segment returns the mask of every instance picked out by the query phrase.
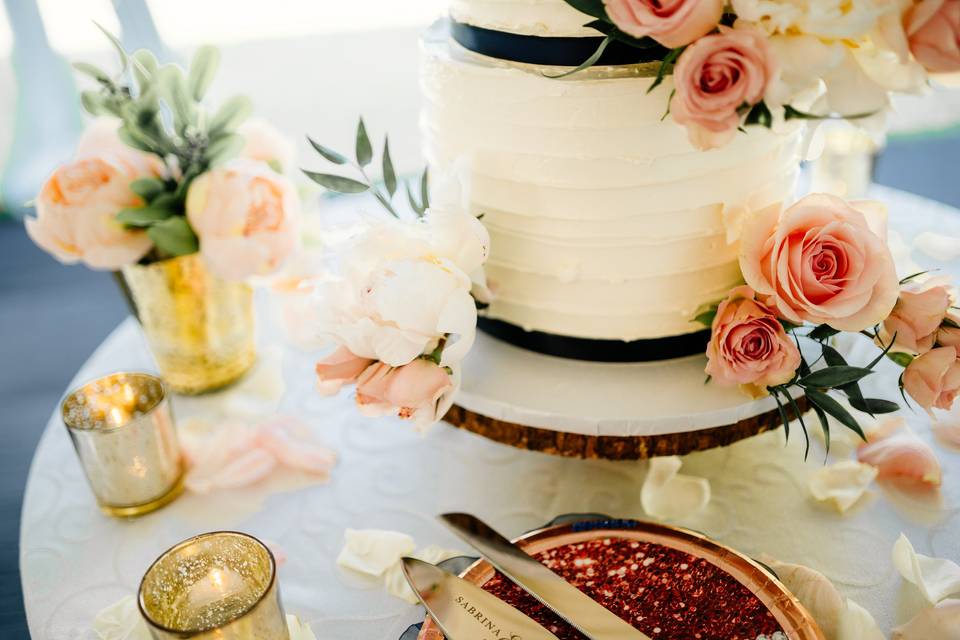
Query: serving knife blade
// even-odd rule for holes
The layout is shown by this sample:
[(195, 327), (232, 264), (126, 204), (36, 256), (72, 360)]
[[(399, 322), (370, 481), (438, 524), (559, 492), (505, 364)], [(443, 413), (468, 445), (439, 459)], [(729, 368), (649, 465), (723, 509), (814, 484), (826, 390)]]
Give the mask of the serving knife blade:
[(566, 581), (478, 518), (469, 514), (451, 513), (440, 516), (441, 521), (465, 542), (475, 549), (498, 570), (592, 640), (651, 640), (647, 636)]
[(403, 572), (408, 582), (434, 621), (439, 626), (447, 640), (557, 640), (556, 636), (529, 617), (473, 584), (424, 561), (405, 556), (402, 560)]

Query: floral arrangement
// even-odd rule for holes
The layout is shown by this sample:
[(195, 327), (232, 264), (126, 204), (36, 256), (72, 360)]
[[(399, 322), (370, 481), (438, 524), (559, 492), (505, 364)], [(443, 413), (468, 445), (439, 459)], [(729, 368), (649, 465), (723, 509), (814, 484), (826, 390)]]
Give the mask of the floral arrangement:
[[(899, 385), (905, 403), (908, 396), (925, 410), (950, 409), (960, 390), (960, 318), (955, 312), (951, 288), (940, 279), (921, 272), (899, 280), (885, 237), (885, 209), (876, 203), (846, 202), (833, 196), (817, 194), (808, 196), (785, 210), (777, 205), (756, 213), (745, 223), (738, 257), (745, 284), (732, 290), (725, 299), (701, 312), (696, 320), (711, 327), (707, 369), (708, 379), (723, 385), (738, 385), (753, 397), (773, 396), (789, 437), (788, 407), (792, 408), (806, 434), (806, 427), (793, 388), (803, 392), (819, 421), (829, 447), (828, 415), (867, 440), (854, 415), (833, 396), (839, 393), (853, 409), (872, 415), (898, 411), (896, 402), (864, 396), (860, 384), (885, 357), (904, 368)], [(863, 335), (878, 345), (878, 357), (864, 366), (851, 366), (831, 341), (840, 332)], [(820, 352), (812, 362), (800, 347), (802, 337)]]
[(355, 385), (357, 406), (364, 415), (397, 415), (424, 427), (439, 421), (450, 407), (460, 381), (460, 364), (474, 342), (478, 310), (488, 299), (483, 269), (491, 240), (480, 220), (468, 213), (456, 178), (443, 180), (431, 197), (426, 170), (421, 176), (419, 200), (407, 184), (408, 201), (414, 214), (404, 217), (393, 201), (399, 187), (386, 142), (382, 156), (383, 191), (369, 180), (365, 171), (374, 156), (364, 122), (360, 120), (356, 137), (355, 161), (310, 139), (320, 156), (337, 165), (352, 165), (363, 180), (310, 171), (304, 173), (319, 184), (342, 193), (370, 192), (392, 216), (366, 225), (335, 252), (338, 274), (317, 286), (317, 312), (315, 320), (319, 333), (335, 341), (340, 346), (316, 365), (318, 388), (323, 395), (336, 394), (344, 385)]
[(266, 122), (248, 119), (251, 102), (244, 96), (233, 97), (211, 112), (202, 103), (218, 69), (219, 53), (213, 46), (198, 49), (187, 72), (175, 64), (160, 65), (152, 53), (143, 49), (128, 55), (114, 36), (104, 31), (117, 50), (122, 69), (115, 76), (93, 65), (80, 62), (73, 67), (96, 82), (96, 88), (81, 92), (82, 107), (96, 119), (82, 136), (74, 158), (54, 171), (36, 198), (36, 217), (25, 220), (28, 234), (41, 247), (66, 264), (81, 262), (94, 269), (118, 270), (127, 265), (153, 262), (200, 252), (212, 271), (225, 279), (238, 280), (276, 270), (298, 245), (299, 201), (293, 183), (280, 172), (293, 168), (293, 146)]
[(651, 91), (672, 71), (674, 84), (667, 108), (677, 123), (686, 127), (692, 143), (703, 150), (723, 146), (747, 125), (771, 127), (788, 120), (836, 118), (861, 119), (883, 112), (888, 104), (888, 91), (917, 92), (927, 83), (927, 72), (960, 71), (960, 0), (650, 0), (565, 0), (570, 6), (596, 19), (586, 25), (606, 35), (596, 53), (570, 74), (594, 65), (611, 41), (649, 50), (659, 45), (667, 49)]

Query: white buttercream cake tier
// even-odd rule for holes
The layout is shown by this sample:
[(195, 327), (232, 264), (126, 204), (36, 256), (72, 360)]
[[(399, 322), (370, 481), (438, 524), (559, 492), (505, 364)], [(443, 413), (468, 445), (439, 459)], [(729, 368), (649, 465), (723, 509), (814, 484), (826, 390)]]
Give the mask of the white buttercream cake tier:
[[(424, 38), (421, 79), (424, 100), (421, 123), (427, 160), (439, 172), (464, 161), (469, 168), (470, 207), (486, 223), (492, 238), (487, 277), (496, 295), (488, 316), (531, 330), (571, 337), (630, 341), (679, 335), (703, 329), (691, 321), (700, 306), (717, 300), (741, 281), (734, 230), (727, 225), (746, 209), (755, 209), (792, 198), (799, 166), (799, 131), (784, 135), (753, 126), (724, 148), (704, 152), (690, 145), (685, 129), (664, 116), (673, 86), (670, 77), (648, 94), (655, 65), (594, 68), (558, 81), (543, 74), (563, 70), (518, 64), (478, 55), (451, 41), (443, 30), (434, 29)], [(453, 2), (452, 16), (463, 20), (463, 8), (527, 9), (547, 20), (563, 1)], [(486, 23), (477, 26), (497, 27), (489, 16)]]

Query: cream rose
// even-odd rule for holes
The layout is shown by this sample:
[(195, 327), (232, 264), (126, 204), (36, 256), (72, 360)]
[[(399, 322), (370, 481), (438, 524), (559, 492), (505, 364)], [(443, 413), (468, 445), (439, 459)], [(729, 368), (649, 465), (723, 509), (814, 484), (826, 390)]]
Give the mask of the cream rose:
[(734, 137), (741, 122), (740, 108), (745, 105), (755, 105), (762, 100), (768, 84), (776, 72), (776, 63), (765, 37), (754, 30), (721, 28), (721, 33), (701, 38), (683, 52), (674, 71), (675, 95), (671, 103), (671, 113), (675, 122), (686, 127), (692, 144), (701, 149), (710, 149), (725, 145)]
[(607, 14), (620, 31), (637, 38), (650, 37), (666, 47), (675, 48), (689, 44), (716, 28), (723, 14), (724, 0), (604, 0)]
[(910, 49), (916, 58), (927, 70), (935, 72), (951, 72), (960, 71), (960, 0), (922, 0), (910, 9), (905, 18), (905, 23)]
[(920, 406), (929, 411), (933, 407), (949, 411), (960, 391), (960, 363), (957, 358), (957, 350), (954, 346), (936, 348), (914, 359), (906, 368), (903, 374), (903, 385), (905, 390)]
[[(778, 207), (771, 207), (755, 214), (745, 224), (741, 238), (740, 267), (746, 281), (757, 293), (771, 298), (771, 303), (782, 317), (794, 323), (824, 323), (842, 331), (858, 331), (875, 326), (887, 318), (897, 301), (899, 286), (892, 256), (885, 242), (885, 216), (871, 203), (848, 203), (831, 195), (815, 194), (806, 197), (781, 214)], [(875, 225), (872, 229), (866, 214)]]
[(945, 319), (951, 303), (949, 288), (944, 285), (925, 287), (920, 284), (908, 284), (901, 289), (899, 298), (891, 314), (883, 323), (879, 336), (880, 340), (885, 347), (895, 337), (894, 351), (915, 354), (922, 354), (933, 348), (941, 325)]
[(711, 328), (711, 340), (707, 349), (708, 364), (705, 372), (719, 383), (729, 385), (747, 385), (754, 390), (762, 393), (766, 387), (787, 383), (791, 380), (800, 364), (800, 353), (795, 343), (786, 333), (773, 311), (756, 299), (756, 293), (746, 285), (733, 290), (719, 306)]
[(278, 269), (297, 249), (299, 240), (300, 203), (293, 183), (263, 164), (246, 159), (238, 159), (199, 176), (191, 185), (186, 202), (187, 218), (199, 238), (201, 254), (214, 273), (227, 280), (240, 280), (256, 275), (266, 275)]

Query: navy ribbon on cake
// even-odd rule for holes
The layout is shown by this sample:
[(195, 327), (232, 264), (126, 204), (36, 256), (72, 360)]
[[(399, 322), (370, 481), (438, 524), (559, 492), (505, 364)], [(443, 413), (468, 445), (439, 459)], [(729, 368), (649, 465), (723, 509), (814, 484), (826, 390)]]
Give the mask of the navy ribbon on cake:
[[(486, 56), (514, 62), (544, 65), (577, 67), (593, 55), (604, 39), (603, 35), (596, 37), (546, 37), (511, 33), (478, 27), (451, 20), (450, 25), (452, 38), (466, 49)], [(624, 65), (658, 61), (662, 60), (669, 51), (659, 46), (644, 48), (633, 47), (617, 40), (610, 42), (596, 65)]]
[(477, 326), (486, 333), (511, 344), (531, 351), (558, 357), (586, 361), (623, 363), (657, 361), (704, 353), (711, 336), (710, 329), (676, 336), (628, 341), (578, 338), (535, 331), (527, 331), (515, 325), (498, 320), (480, 317)]

